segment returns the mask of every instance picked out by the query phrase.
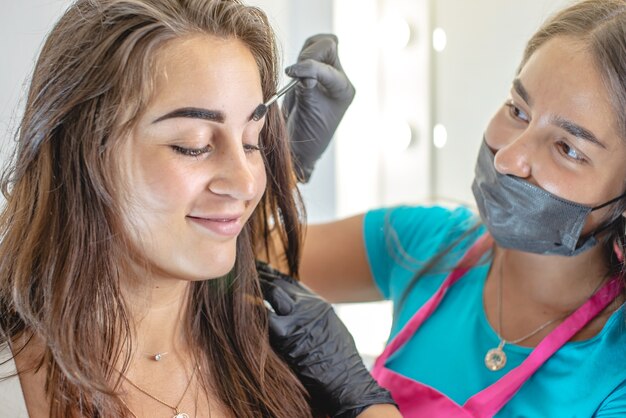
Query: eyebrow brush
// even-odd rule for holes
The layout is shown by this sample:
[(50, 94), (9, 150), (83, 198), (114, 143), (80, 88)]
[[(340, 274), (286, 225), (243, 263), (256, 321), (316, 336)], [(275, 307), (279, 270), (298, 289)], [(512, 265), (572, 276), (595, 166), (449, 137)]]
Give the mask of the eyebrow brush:
[(266, 114), (269, 107), (274, 102), (279, 98), (286, 93), (291, 89), (299, 82), (299, 78), (294, 78), (285, 86), (268, 99), (266, 102), (261, 104), (257, 107), (252, 115), (252, 120), (257, 121), (261, 119)]

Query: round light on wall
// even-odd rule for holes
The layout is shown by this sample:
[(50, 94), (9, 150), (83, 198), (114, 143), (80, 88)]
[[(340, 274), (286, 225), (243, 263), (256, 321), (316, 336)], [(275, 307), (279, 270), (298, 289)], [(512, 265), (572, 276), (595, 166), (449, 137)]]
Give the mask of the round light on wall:
[(410, 124), (404, 121), (396, 120), (387, 124), (386, 133), (384, 136), (386, 144), (385, 147), (393, 151), (397, 151), (401, 152), (407, 150), (411, 144), (412, 140), (413, 134)]
[(445, 48), (447, 44), (447, 36), (445, 31), (441, 28), (437, 28), (433, 30), (432, 38), (433, 48), (438, 52), (442, 52)]
[(442, 124), (436, 124), (433, 130), (433, 143), (435, 147), (440, 149), (444, 147), (446, 145), (447, 141), (447, 131), (444, 125)]
[(411, 39), (411, 28), (408, 22), (402, 16), (395, 14), (386, 16), (382, 21), (381, 26), (383, 43), (382, 47), (388, 47), (396, 50), (400, 50), (406, 47), (409, 43)]

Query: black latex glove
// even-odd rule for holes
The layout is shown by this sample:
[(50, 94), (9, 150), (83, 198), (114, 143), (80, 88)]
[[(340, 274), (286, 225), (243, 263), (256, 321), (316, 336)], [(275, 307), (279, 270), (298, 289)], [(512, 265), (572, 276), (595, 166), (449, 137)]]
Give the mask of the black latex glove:
[(320, 34), (308, 38), (299, 54), (297, 63), (286, 68), (285, 73), (291, 77), (296, 77), (302, 80), (297, 86), (285, 95), (282, 108), (286, 118), (295, 170), (299, 181), (306, 183), (310, 178), (315, 164), (329, 144), (343, 116), (353, 99), (355, 90), (342, 68), (338, 55), (336, 35)]
[(331, 305), (290, 277), (282, 274), (263, 263), (257, 263), (264, 298), (272, 307), (269, 313), (270, 338), (273, 348), (281, 355), (294, 371), (309, 392), (315, 409), (319, 412), (329, 413), (332, 417), (350, 418), (355, 417), (368, 407), (375, 404), (395, 404), (388, 391), (379, 386), (369, 373), (357, 351), (352, 336), (335, 313)]

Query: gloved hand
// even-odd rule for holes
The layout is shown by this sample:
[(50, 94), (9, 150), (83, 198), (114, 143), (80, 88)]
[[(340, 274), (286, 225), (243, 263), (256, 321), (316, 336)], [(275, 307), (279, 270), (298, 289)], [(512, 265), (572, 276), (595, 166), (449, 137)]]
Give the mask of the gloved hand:
[(291, 77), (303, 79), (297, 86), (286, 94), (283, 100), (282, 109), (287, 121), (287, 128), (290, 136), (292, 157), (294, 161), (294, 167), (299, 181), (306, 183), (310, 178), (315, 164), (329, 144), (345, 112), (354, 98), (355, 90), (343, 70), (339, 60), (337, 48), (337, 36), (329, 34), (318, 34), (307, 39), (299, 55), (297, 63), (286, 68), (285, 73)]
[(378, 385), (364, 365), (356, 349), (352, 336), (335, 313), (331, 305), (288, 276), (282, 274), (263, 263), (257, 262), (257, 267), (265, 300), (272, 306), (269, 315), (270, 340), (273, 347), (291, 367), (309, 392), (316, 412), (326, 413), (333, 417), (350, 418), (355, 417), (368, 407), (375, 404), (395, 404), (389, 392)]

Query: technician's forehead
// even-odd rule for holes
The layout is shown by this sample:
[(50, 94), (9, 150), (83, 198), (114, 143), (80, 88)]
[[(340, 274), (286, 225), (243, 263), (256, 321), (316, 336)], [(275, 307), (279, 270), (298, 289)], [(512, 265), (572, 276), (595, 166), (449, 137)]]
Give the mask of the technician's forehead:
[(539, 113), (552, 117), (556, 116), (571, 120), (595, 133), (598, 138), (614, 139), (618, 137), (617, 116), (611, 100), (611, 94), (605, 84), (601, 74), (596, 65), (596, 61), (585, 42), (571, 37), (555, 37), (537, 49), (520, 71), (519, 80), (528, 94), (530, 105)]

